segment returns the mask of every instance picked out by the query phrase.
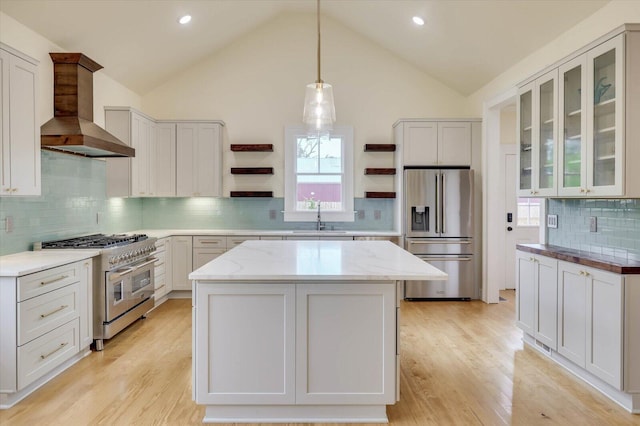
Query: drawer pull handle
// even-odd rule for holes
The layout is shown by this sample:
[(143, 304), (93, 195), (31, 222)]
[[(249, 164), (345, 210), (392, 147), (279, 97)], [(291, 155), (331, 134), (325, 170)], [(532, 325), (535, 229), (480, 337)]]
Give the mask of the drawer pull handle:
[(211, 241), (201, 240), (200, 243), (203, 244), (219, 244), (222, 242), (218, 241)]
[(59, 277), (51, 280), (46, 281), (42, 281), (40, 284), (42, 286), (54, 283), (55, 282), (60, 281), (64, 279), (68, 278), (68, 275), (63, 275)]
[(63, 310), (69, 306), (67, 305), (62, 305), (57, 309), (45, 314), (41, 314), (40, 316), (41, 318), (45, 318), (58, 312)]
[(155, 290), (159, 290), (165, 287), (166, 285), (164, 284), (160, 286), (155, 289)]
[(43, 360), (49, 357), (62, 349), (67, 345), (68, 345), (68, 342), (64, 342), (66, 343), (61, 343), (57, 348), (50, 352), (46, 354), (40, 356), (42, 360)]

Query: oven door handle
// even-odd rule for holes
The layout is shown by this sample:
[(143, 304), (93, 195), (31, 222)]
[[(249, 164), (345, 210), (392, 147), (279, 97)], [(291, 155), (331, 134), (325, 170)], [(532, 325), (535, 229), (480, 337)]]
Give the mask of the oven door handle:
[(114, 279), (117, 279), (128, 274), (134, 270), (136, 269), (134, 268), (128, 268), (126, 269), (120, 272), (120, 270), (111, 274), (110, 273), (108, 277), (110, 282), (111, 281)]
[(131, 271), (135, 271), (143, 267), (156, 262), (158, 259), (154, 257), (148, 259), (142, 263), (135, 265), (132, 267)]

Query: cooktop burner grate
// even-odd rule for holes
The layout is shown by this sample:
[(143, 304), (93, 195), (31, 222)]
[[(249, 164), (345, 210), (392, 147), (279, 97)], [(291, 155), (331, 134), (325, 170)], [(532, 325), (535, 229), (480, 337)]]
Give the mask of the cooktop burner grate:
[(63, 248), (107, 248), (127, 245), (147, 239), (147, 235), (143, 234), (133, 234), (129, 235), (123, 234), (114, 234), (112, 235), (98, 234), (91, 235), (56, 241), (44, 242), (42, 244), (42, 249)]

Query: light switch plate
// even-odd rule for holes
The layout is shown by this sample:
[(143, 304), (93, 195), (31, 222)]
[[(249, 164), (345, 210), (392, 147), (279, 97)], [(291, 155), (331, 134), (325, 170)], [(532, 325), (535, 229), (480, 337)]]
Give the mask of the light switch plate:
[(550, 228), (554, 228), (554, 229), (558, 227), (558, 217), (557, 215), (553, 215), (549, 214), (551, 215), (547, 215), (547, 227)]
[(589, 218), (589, 226), (590, 232), (597, 232), (597, 217), (593, 216)]

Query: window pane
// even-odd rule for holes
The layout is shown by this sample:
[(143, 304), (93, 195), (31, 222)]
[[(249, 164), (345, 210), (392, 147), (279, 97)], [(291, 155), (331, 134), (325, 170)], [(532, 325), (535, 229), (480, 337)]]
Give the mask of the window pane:
[(320, 173), (342, 173), (342, 147), (340, 138), (330, 138), (325, 137), (321, 139), (319, 152), (320, 160)]
[(296, 169), (297, 173), (318, 173), (318, 158), (319, 154), (318, 139), (314, 138), (298, 137), (296, 142), (297, 146), (297, 156)]
[(342, 175), (299, 175), (297, 178), (296, 190), (297, 196), (296, 210), (301, 210), (318, 209), (317, 203), (320, 202), (322, 211), (335, 210), (342, 210)]

